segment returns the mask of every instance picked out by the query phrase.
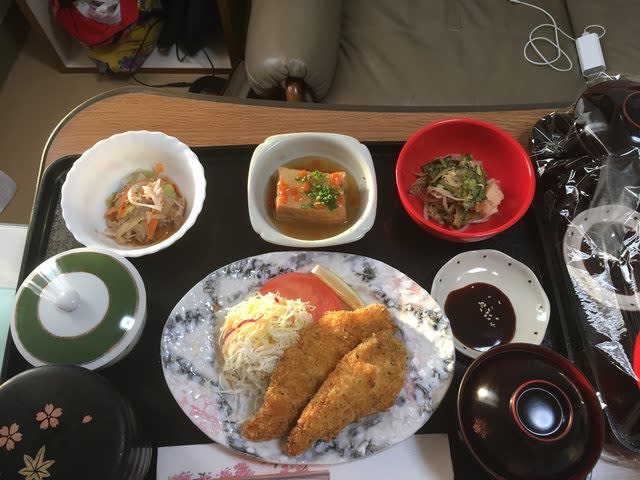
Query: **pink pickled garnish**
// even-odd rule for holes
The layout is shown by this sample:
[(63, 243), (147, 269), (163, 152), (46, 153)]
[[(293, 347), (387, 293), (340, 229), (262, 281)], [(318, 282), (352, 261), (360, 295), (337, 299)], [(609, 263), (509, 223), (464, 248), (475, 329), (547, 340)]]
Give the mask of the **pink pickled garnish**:
[(227, 332), (223, 338), (223, 346), (229, 336), (236, 331), (245, 324), (257, 322), (259, 320), (263, 317), (263, 315), (259, 315), (258, 317), (241, 321), (238, 325)]

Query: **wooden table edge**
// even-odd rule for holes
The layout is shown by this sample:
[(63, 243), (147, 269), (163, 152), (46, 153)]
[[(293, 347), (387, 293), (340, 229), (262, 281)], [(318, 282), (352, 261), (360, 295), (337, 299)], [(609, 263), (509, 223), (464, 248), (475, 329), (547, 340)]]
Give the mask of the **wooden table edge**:
[[(268, 100), (258, 100), (230, 97), (221, 97), (199, 94), (179, 93), (143, 87), (130, 86), (110, 90), (97, 95), (83, 102), (70, 111), (53, 130), (45, 145), (42, 156), (46, 164), (51, 163), (55, 158), (48, 158), (51, 147), (60, 136), (70, 135), (66, 131), (69, 122), (79, 115), (96, 108), (105, 102), (118, 97), (147, 95), (149, 99), (177, 99), (187, 104), (194, 102), (214, 112), (221, 109), (234, 108), (243, 108), (265, 113), (277, 109), (278, 113), (289, 112), (305, 112), (305, 115), (337, 116), (341, 114), (356, 115), (378, 115), (391, 114), (395, 117), (400, 116), (416, 118), (424, 117), (430, 121), (441, 118), (463, 117), (478, 118), (495, 118), (498, 125), (500, 124), (499, 117), (503, 116), (511, 120), (531, 121), (530, 126), (543, 116), (553, 111), (564, 109), (568, 107), (548, 104), (468, 107), (461, 106), (443, 107), (338, 105), (306, 103), (291, 103)], [(407, 137), (399, 138), (388, 131), (380, 141), (405, 140)], [(365, 125), (369, 129), (380, 129), (383, 125)], [(120, 112), (120, 116), (126, 117), (131, 115), (127, 112)], [(82, 152), (74, 151), (65, 154), (76, 154)], [(304, 124), (295, 127), (304, 129)]]

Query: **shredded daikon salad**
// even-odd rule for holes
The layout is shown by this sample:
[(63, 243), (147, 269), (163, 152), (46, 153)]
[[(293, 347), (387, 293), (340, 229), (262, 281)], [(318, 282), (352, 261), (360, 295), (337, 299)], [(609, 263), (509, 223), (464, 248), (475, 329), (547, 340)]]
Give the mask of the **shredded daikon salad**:
[(284, 351), (297, 340), (299, 331), (313, 320), (308, 310), (309, 305), (304, 301), (285, 299), (271, 292), (263, 295), (258, 293), (228, 309), (222, 326), (219, 332), (219, 345), (224, 362), (222, 368), (223, 377), (222, 387), (230, 392), (241, 393), (245, 400), (235, 413), (238, 421), (242, 421), (249, 417), (257, 408), (267, 389), (270, 377)]
[(459, 229), (473, 223), (482, 223), (488, 221), (490, 217), (498, 212), (498, 208), (503, 199), (504, 195), (495, 179), (489, 179), (481, 163), (473, 158), (471, 154), (451, 154), (436, 159), (421, 166), (421, 171), (416, 174), (417, 179), (410, 188), (409, 192), (418, 196), (423, 202), (423, 217), (433, 220), (439, 224)]

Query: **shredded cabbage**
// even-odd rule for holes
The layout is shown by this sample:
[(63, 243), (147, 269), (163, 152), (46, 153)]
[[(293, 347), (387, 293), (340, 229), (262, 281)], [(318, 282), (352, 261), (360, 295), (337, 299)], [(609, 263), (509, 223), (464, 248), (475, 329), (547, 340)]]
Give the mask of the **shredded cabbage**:
[(296, 341), (300, 330), (312, 321), (312, 317), (308, 310), (309, 304), (300, 300), (285, 299), (270, 292), (264, 295), (258, 293), (228, 309), (218, 339), (223, 360), (221, 386), (227, 391), (240, 394), (245, 398), (239, 404), (238, 411), (234, 412), (237, 421), (243, 421), (256, 410), (266, 391), (270, 377), (285, 349)]

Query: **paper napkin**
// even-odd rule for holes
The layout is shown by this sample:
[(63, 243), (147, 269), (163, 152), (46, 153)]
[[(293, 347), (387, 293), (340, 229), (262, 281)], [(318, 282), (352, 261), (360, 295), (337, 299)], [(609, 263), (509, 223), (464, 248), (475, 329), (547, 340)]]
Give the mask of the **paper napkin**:
[(406, 480), (450, 480), (454, 478), (448, 438), (446, 434), (431, 434), (427, 435), (415, 435), (388, 450), (364, 459), (337, 465), (312, 465), (308, 466), (278, 465), (258, 462), (247, 457), (236, 454), (230, 449), (214, 444), (165, 447), (158, 448), (157, 473), (157, 480), (209, 480), (239, 476), (246, 477), (284, 472), (329, 470), (331, 480), (351, 480), (357, 478), (365, 478), (369, 480), (386, 480), (397, 477)]

